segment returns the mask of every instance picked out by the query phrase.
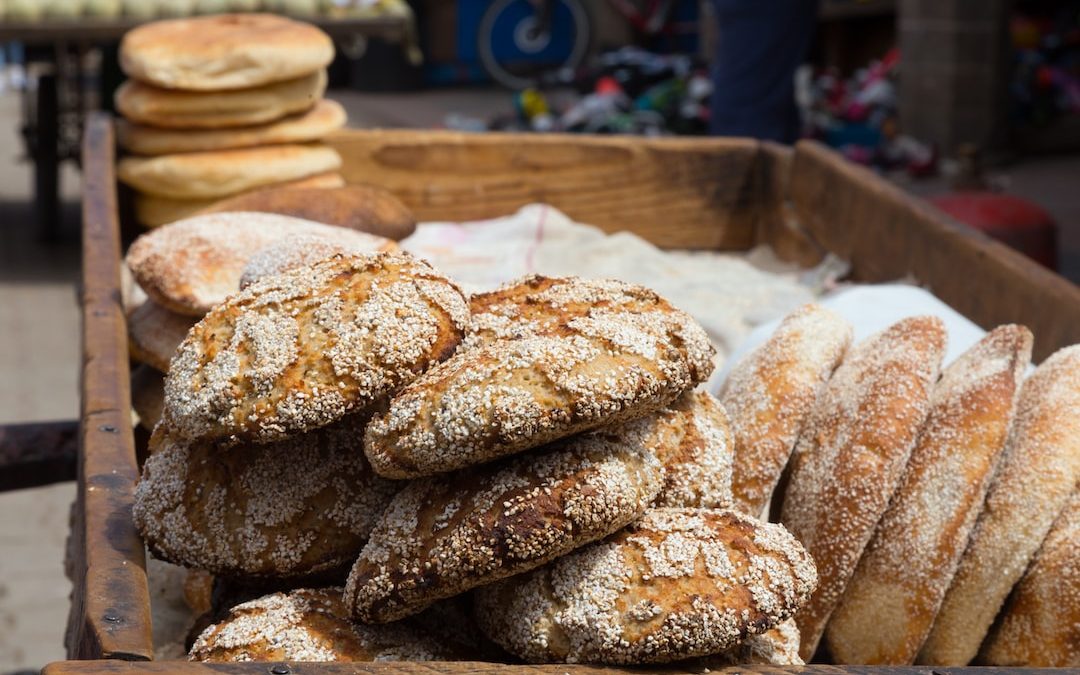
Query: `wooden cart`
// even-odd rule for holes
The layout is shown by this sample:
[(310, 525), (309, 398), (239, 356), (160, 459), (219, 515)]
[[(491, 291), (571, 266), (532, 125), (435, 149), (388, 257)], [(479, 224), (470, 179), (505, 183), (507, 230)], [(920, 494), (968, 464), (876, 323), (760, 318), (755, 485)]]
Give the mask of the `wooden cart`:
[[(1036, 359), (1080, 339), (1080, 289), (1018, 254), (949, 219), (928, 206), (815, 143), (801, 143), (793, 149), (744, 139), (668, 139), (511, 135), (466, 135), (446, 132), (345, 131), (329, 141), (342, 153), (347, 180), (377, 183), (396, 193), (421, 219), (468, 220), (507, 214), (529, 202), (549, 202), (575, 219), (610, 231), (631, 230), (665, 248), (743, 249), (765, 241), (786, 258), (811, 265), (828, 250), (851, 262), (855, 279), (871, 282), (913, 278), (983, 327), (1018, 321), (1031, 327), (1036, 337)], [(132, 494), (138, 471), (130, 414), (128, 355), (120, 291), (121, 244), (118, 223), (112, 122), (103, 114), (89, 121), (84, 147), (83, 363), (81, 417), (78, 434), (78, 499), (74, 534), (74, 591), (67, 640), (69, 660), (46, 667), (48, 675), (84, 673), (319, 673), (520, 672), (584, 675), (609, 669), (569, 666), (505, 666), (479, 663), (271, 664), (216, 665), (150, 661), (153, 651), (143, 545), (131, 521)], [(953, 673), (964, 669), (927, 667), (881, 668), (807, 666), (798, 673)], [(731, 671), (773, 673), (784, 668), (743, 666)]]

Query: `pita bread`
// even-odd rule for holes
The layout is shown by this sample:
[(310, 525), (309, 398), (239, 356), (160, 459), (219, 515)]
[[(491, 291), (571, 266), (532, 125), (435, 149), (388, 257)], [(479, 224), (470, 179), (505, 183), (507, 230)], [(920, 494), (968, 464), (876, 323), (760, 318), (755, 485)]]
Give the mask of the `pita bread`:
[(310, 109), (325, 93), (327, 78), (325, 71), (319, 70), (294, 79), (253, 88), (209, 94), (197, 92), (164, 89), (129, 79), (117, 89), (114, 99), (116, 109), (125, 117), (134, 122), (160, 127), (185, 129), (235, 127), (266, 123)]
[(216, 15), (155, 22), (143, 25), (128, 32), (121, 42), (120, 63), (125, 73), (130, 77), (165, 88), (201, 91), (216, 91), (252, 87), (293, 78), (326, 67), (334, 57), (333, 41), (318, 27), (273, 14), (220, 14)]
[(307, 142), (321, 139), (333, 131), (345, 125), (346, 115), (344, 108), (337, 102), (323, 99), (309, 110), (266, 124), (224, 129), (188, 130), (174, 130), (133, 123), (122, 119), (117, 121), (118, 143), (126, 150), (135, 154), (153, 156), (190, 152), (217, 150), (287, 143)]

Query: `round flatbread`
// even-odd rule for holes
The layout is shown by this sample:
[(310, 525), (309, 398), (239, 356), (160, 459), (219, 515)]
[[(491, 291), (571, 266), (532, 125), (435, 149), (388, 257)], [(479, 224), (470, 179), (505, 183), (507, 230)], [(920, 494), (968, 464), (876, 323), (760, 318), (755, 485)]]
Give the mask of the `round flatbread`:
[(133, 369), (131, 375), (131, 389), (132, 407), (138, 416), (140, 425), (148, 431), (152, 431), (161, 419), (163, 407), (164, 396), (163, 373), (147, 365), (142, 365)]
[(146, 364), (162, 373), (168, 372), (169, 363), (177, 348), (197, 319), (191, 316), (173, 312), (152, 301), (148, 300), (132, 311), (127, 317), (129, 351), (133, 359)]
[(392, 241), (346, 228), (334, 227), (336, 236), (316, 235), (308, 233), (290, 234), (253, 254), (243, 269), (239, 284), (242, 289), (266, 277), (283, 273), (301, 267), (310, 266), (339, 254), (345, 255), (377, 251), (388, 252), (398, 250), (397, 245)]

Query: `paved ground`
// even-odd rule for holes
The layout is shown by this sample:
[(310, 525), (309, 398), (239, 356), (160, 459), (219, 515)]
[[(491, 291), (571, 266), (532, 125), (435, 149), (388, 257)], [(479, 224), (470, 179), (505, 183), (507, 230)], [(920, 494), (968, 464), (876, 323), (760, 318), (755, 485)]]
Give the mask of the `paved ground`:
[[(19, 160), (20, 145), (17, 140), (19, 100), (11, 94), (0, 96), (0, 422), (74, 418), (78, 409), (77, 384), (79, 327), (74, 287), (78, 272), (77, 225), (78, 176), (69, 168), (65, 173), (66, 217), (65, 240), (47, 248), (35, 240), (29, 203), (30, 167)], [(61, 642), (70, 587), (62, 572), (62, 547), (67, 528), (67, 510), (75, 491), (72, 484), (0, 495), (0, 674), (18, 668), (34, 668), (64, 656)], [(405, 95), (333, 94), (348, 105), (353, 126), (441, 126), (448, 112), (481, 117), (509, 107), (509, 97), (503, 92), (468, 90)], [(1064, 268), (1074, 280), (1080, 279), (1080, 160), (1075, 156), (1032, 161), (1009, 169), (1004, 175), (1013, 191), (1043, 204), (1061, 223)]]

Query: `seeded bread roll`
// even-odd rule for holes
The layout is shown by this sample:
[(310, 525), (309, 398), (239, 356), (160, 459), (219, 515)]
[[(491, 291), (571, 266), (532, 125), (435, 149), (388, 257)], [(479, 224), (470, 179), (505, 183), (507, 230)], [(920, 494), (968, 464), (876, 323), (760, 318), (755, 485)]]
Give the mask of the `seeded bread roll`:
[(1080, 664), (1080, 491), (1077, 491), (1055, 522), (1028, 570), (1013, 592), (994, 630), (983, 645), (981, 661), (990, 665), (1010, 666), (1079, 668)]
[(692, 391), (683, 395), (670, 406), (653, 415), (626, 425), (639, 428), (651, 439), (647, 443), (664, 467), (665, 475), (664, 484), (653, 506), (662, 507), (687, 507), (724, 508), (732, 506), (731, 485), (732, 442), (730, 425), (724, 410), (712, 395), (703, 391)]
[(1047, 359), (1022, 386), (1013, 425), (999, 466), (963, 556), (928, 637), (917, 658), (918, 663), (962, 666), (974, 658), (996, 615), (1077, 486), (1080, 475), (1080, 357), (1080, 344), (1060, 350)]
[(386, 252), (398, 250), (397, 245), (392, 241), (342, 228), (334, 228), (347, 235), (330, 237), (300, 232), (288, 235), (260, 250), (250, 257), (240, 277), (239, 286), (242, 289), (263, 278), (283, 273), (297, 268), (310, 266), (338, 254), (370, 253), (377, 246), (378, 250)]
[(441, 643), (430, 633), (416, 626), (400, 623), (377, 626), (362, 625), (351, 621), (342, 599), (341, 588), (301, 589), (285, 593), (276, 593), (235, 606), (226, 618), (204, 630), (191, 648), (189, 660), (204, 662), (294, 661), (315, 662), (426, 661), (433, 660), (453, 660), (461, 656), (452, 647)]
[(355, 559), (377, 518), (399, 486), (374, 475), (356, 446), (366, 416), (360, 415), (327, 428), (277, 443), (224, 448), (214, 443), (186, 443), (155, 430), (152, 452), (135, 491), (133, 519), (153, 554), (174, 563), (206, 570), (225, 577), (251, 576), (281, 578), (300, 577), (342, 567)]
[(942, 322), (935, 317), (916, 317), (903, 320), (856, 345), (833, 375), (812, 411), (794, 452), (791, 476), (782, 508), (781, 520), (815, 558), (821, 582), (807, 606), (796, 616), (802, 638), (800, 654), (805, 661), (813, 655), (828, 620), (892, 496), (929, 410), (930, 391), (937, 379), (947, 337)]
[(817, 581), (813, 561), (799, 543), (780, 525), (765, 523), (730, 510), (660, 508), (648, 510), (642, 518), (610, 538), (577, 551), (535, 571), (479, 589), (475, 594), (477, 617), (483, 631), (510, 652), (530, 662), (577, 662), (623, 664), (664, 663), (721, 652), (788, 619), (808, 598)]
[(534, 568), (587, 543), (611, 534), (639, 516), (658, 495), (663, 479), (663, 468), (637, 435), (599, 432), (569, 440), (564, 446), (449, 475), (419, 479), (407, 485), (387, 507), (349, 575), (345, 596), (354, 617), (366, 623), (392, 621), (418, 612), (435, 601)]
[(269, 442), (328, 424), (378, 403), (455, 350), (465, 331), (469, 320), (467, 303), (458, 288), (424, 262), (406, 254), (379, 254), (340, 256), (255, 283), (215, 308), (191, 330), (171, 363), (165, 386), (164, 419), (179, 436), (191, 439), (230, 439)]
[(703, 657), (681, 665), (695, 672), (701, 672), (705, 669), (716, 670), (739, 665), (801, 666), (806, 664), (799, 655), (800, 635), (796, 622), (791, 618), (782, 622), (775, 627), (761, 634), (749, 636), (737, 646), (719, 654)]
[(829, 310), (814, 304), (807, 304), (785, 318), (770, 339), (736, 365), (725, 382), (721, 403), (731, 419), (734, 436), (733, 491), (736, 507), (751, 515), (760, 515), (768, 502), (790, 457), (806, 418), (829, 378), (849, 348), (852, 338), (852, 328), (846, 321)]
[(164, 392), (163, 377), (162, 373), (147, 365), (142, 365), (132, 370), (131, 378), (131, 390), (132, 406), (139, 419), (139, 424), (149, 431), (153, 430), (160, 420), (162, 415)]
[(151, 300), (147, 300), (129, 314), (127, 319), (129, 351), (132, 358), (163, 373), (168, 371), (170, 360), (190, 329), (198, 321), (195, 317), (176, 313), (164, 308)]
[(365, 436), (365, 450), (375, 470), (386, 477), (407, 478), (430, 475), (489, 461), (577, 433), (638, 418), (660, 409), (711, 374), (713, 349), (703, 329), (693, 319), (650, 291), (618, 282), (587, 282), (577, 279), (547, 279), (535, 277), (503, 290), (508, 299), (479, 312), (476, 299), (472, 304), (474, 327), (466, 347), (445, 363), (424, 374), (393, 399), (389, 411), (373, 420)]
[(911, 665), (927, 635), (964, 550), (1007, 435), (1023, 373), (1030, 360), (1032, 335), (1025, 327), (1012, 325), (998, 327), (949, 366), (933, 389), (930, 412), (894, 496), (830, 620), (825, 639), (834, 663)]

